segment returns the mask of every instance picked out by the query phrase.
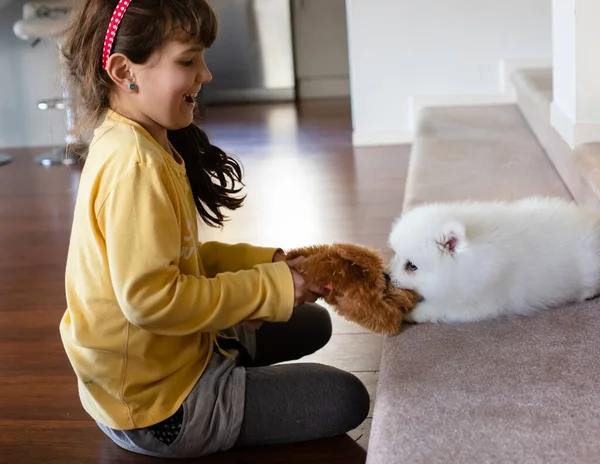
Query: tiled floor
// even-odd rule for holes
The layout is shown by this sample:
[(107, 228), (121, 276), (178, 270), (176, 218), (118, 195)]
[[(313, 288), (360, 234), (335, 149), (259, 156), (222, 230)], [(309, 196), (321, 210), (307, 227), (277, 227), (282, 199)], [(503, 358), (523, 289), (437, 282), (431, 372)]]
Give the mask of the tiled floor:
[[(44, 168), (34, 163), (33, 158), (40, 150), (12, 150), (16, 161), (0, 168), (0, 464), (59, 463), (136, 463), (161, 461), (124, 452), (106, 440), (80, 406), (73, 374), (61, 346), (57, 326), (64, 309), (64, 264), (79, 173), (67, 167)], [(201, 122), (214, 143), (237, 155), (245, 169), (247, 201), (245, 207), (235, 212), (223, 230), (201, 228), (201, 240), (216, 239), (228, 242), (242, 241), (288, 248), (308, 244), (347, 241), (378, 247), (389, 258), (386, 241), (390, 223), (400, 210), (410, 147), (398, 146), (356, 149), (352, 145), (349, 101), (314, 101), (297, 105), (289, 104), (210, 108)], [(217, 455), (199, 462), (298, 463), (364, 463), (370, 424), (369, 418), (349, 436), (294, 445), (238, 450)], [(357, 373), (374, 397), (382, 339), (334, 315), (334, 334), (329, 344), (308, 358)]]

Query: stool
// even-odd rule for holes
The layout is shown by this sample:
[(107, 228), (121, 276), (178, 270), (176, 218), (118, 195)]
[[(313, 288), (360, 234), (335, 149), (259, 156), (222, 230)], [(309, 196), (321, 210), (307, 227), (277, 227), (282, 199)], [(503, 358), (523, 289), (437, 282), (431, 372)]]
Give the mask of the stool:
[(73, 141), (71, 136), (68, 135), (73, 123), (71, 112), (67, 104), (68, 100), (68, 96), (65, 90), (64, 94), (65, 94), (64, 98), (43, 100), (38, 102), (38, 108), (43, 111), (54, 110), (62, 110), (66, 111), (67, 134), (66, 139), (66, 144), (55, 149), (50, 152), (40, 155), (36, 157), (36, 162), (45, 166), (60, 165), (71, 165), (76, 164), (77, 159), (70, 154), (68, 150), (68, 146)]
[[(23, 19), (14, 24), (13, 29), (16, 36), (23, 40), (33, 40), (32, 46), (36, 45), (40, 40), (45, 39), (57, 40), (66, 28), (71, 6), (70, 0), (56, 0), (44, 2), (30, 2), (24, 4), (24, 10)], [(36, 162), (45, 166), (60, 165), (70, 165), (76, 163), (76, 158), (71, 156), (67, 150), (67, 146), (72, 142), (72, 136), (66, 135), (65, 145), (57, 148), (50, 152), (36, 157)], [(69, 134), (73, 125), (73, 117), (69, 107), (69, 97), (63, 80), (63, 98), (43, 100), (38, 103), (38, 108), (43, 111), (52, 110), (62, 110), (66, 111), (67, 134)]]

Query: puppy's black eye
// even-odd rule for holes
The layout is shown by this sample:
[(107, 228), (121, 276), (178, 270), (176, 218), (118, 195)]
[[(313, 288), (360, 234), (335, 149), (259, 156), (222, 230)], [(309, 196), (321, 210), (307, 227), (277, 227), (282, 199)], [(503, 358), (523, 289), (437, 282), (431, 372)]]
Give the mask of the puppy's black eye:
[(413, 262), (407, 261), (405, 265), (405, 270), (408, 272), (415, 272), (418, 268), (412, 263)]

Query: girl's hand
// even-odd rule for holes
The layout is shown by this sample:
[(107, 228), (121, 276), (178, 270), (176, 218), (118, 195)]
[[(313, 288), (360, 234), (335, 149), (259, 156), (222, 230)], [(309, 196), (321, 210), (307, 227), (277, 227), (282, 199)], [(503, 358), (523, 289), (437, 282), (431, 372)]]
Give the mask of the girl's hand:
[(273, 262), (284, 261), (285, 261), (286, 257), (282, 252), (278, 251), (276, 251), (273, 258)]
[(321, 288), (309, 286), (303, 276), (294, 267), (299, 264), (307, 258), (301, 256), (292, 260), (286, 261), (291, 271), (294, 284), (294, 308), (296, 308), (307, 302), (315, 302), (316, 300), (327, 296), (331, 290), (330, 288)]

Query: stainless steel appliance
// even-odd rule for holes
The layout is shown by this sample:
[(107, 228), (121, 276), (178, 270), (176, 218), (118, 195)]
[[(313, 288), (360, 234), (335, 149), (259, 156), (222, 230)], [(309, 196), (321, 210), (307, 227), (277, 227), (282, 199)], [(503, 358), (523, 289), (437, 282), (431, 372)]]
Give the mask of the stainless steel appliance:
[(220, 32), (218, 39), (206, 53), (207, 64), (213, 75), (213, 81), (204, 87), (198, 98), (200, 103), (224, 103), (270, 101), (287, 101), (295, 99), (295, 79), (293, 53), (291, 7), (289, 0), (213, 0), (211, 4), (218, 15)]

